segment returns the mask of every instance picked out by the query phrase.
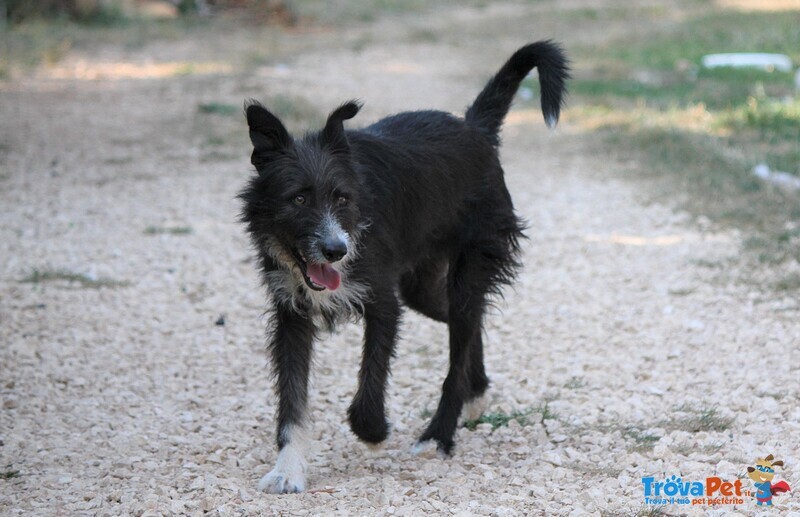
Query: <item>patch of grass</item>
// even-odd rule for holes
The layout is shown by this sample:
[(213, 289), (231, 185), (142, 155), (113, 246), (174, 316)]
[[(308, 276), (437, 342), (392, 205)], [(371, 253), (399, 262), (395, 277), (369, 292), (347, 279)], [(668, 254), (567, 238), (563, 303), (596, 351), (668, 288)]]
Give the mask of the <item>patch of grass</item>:
[[(722, 114), (721, 125), (733, 131), (750, 130), (756, 131), (761, 140), (766, 140), (770, 142), (800, 142), (800, 99), (784, 101), (767, 98), (759, 99), (751, 96), (744, 105)], [(798, 164), (794, 163), (792, 168), (797, 168)]]
[(322, 23), (340, 25), (347, 25), (356, 22), (370, 22), (376, 20), (381, 14), (396, 14), (412, 12), (420, 12), (427, 8), (429, 4), (424, 0), (370, 0), (366, 1), (350, 0), (338, 0), (332, 3), (336, 6), (332, 8), (331, 1), (315, 0), (305, 0), (294, 5), (301, 18), (309, 18)]
[(210, 136), (205, 140), (204, 145), (209, 146), (223, 146), (228, 143), (226, 139), (222, 137), (218, 136)]
[(601, 517), (660, 517), (669, 515), (666, 510), (667, 506), (653, 506), (647, 505), (638, 508), (623, 510), (608, 511), (606, 510), (600, 512)]
[(6, 77), (10, 76), (13, 70), (18, 68), (27, 69), (43, 64), (51, 65), (59, 61), (74, 46), (74, 38), (72, 34), (77, 30), (70, 24), (63, 22), (57, 22), (45, 23), (30, 23), (0, 31), (0, 76)]
[(42, 270), (34, 269), (29, 275), (19, 281), (22, 283), (41, 284), (41, 283), (61, 281), (78, 284), (83, 288), (93, 288), (91, 289), (125, 287), (130, 283), (106, 278), (96, 278), (86, 274), (78, 273), (66, 270)]
[(210, 102), (208, 103), (202, 103), (198, 105), (198, 112), (205, 114), (214, 114), (228, 116), (241, 114), (242, 110), (242, 107), (218, 102)]
[(20, 471), (18, 470), (5, 470), (7, 471), (0, 472), (0, 479), (7, 480), (19, 477), (20, 475)]
[(423, 419), (427, 419), (433, 416), (433, 411), (426, 407), (420, 413), (420, 417)]
[(615, 42), (605, 48), (597, 48), (597, 55), (611, 56), (622, 62), (638, 67), (673, 69), (683, 60), (698, 64), (703, 55), (724, 52), (761, 52), (788, 53), (795, 63), (800, 59), (800, 33), (797, 29), (797, 14), (792, 12), (748, 12), (711, 10), (680, 24), (669, 26), (659, 34), (640, 35), (634, 42), (628, 40)]
[(733, 422), (733, 418), (720, 416), (716, 407), (707, 407), (697, 408), (682, 406), (676, 409), (677, 415), (662, 423), (661, 426), (668, 430), (681, 430), (694, 433), (705, 431), (710, 431), (721, 432), (729, 429)]
[[(534, 408), (529, 408), (525, 410), (516, 410), (508, 414), (501, 411), (484, 413), (479, 419), (464, 421), (464, 427), (472, 431), (476, 429), (478, 425), (486, 423), (492, 425), (492, 431), (508, 425), (510, 421), (515, 420), (522, 426), (531, 425), (535, 423), (544, 423), (545, 420), (557, 418), (557, 414), (551, 411), (547, 402), (542, 405)], [(535, 419), (531, 418), (533, 414), (539, 414), (541, 418)]]
[(558, 419), (558, 414), (552, 411), (549, 405), (549, 402), (545, 402), (545, 403), (535, 408), (533, 408), (533, 412), (541, 414), (540, 422), (542, 423), (546, 420), (553, 420)]
[(98, 2), (96, 7), (80, 16), (75, 20), (79, 23), (91, 26), (110, 27), (117, 27), (124, 26), (130, 23), (132, 19), (126, 14), (121, 1), (114, 1), (110, 2)]
[[(208, 32), (208, 20), (195, 17), (183, 17), (176, 20), (161, 21), (136, 18), (129, 18), (117, 24), (112, 16), (105, 14), (90, 22), (82, 24), (62, 18), (46, 20), (34, 19), (12, 26), (0, 31), (0, 77), (10, 77), (15, 71), (26, 72), (38, 66), (49, 66), (57, 63), (72, 50), (95, 48), (99, 45), (115, 45), (130, 49), (141, 48), (155, 40), (174, 41), (185, 37), (192, 32)], [(224, 19), (214, 23), (224, 27)]]
[(643, 506), (640, 508), (635, 510), (630, 513), (631, 517), (660, 517), (669, 515), (666, 506)]
[(148, 235), (158, 235), (162, 234), (179, 235), (187, 235), (193, 233), (193, 229), (187, 226), (171, 227), (165, 227), (149, 226), (145, 229), (144, 233)]
[[(578, 79), (570, 84), (570, 94), (582, 98), (588, 98), (593, 102), (613, 105), (625, 100), (624, 104), (629, 104), (633, 101), (646, 101), (651, 104), (665, 107), (677, 103), (686, 103), (691, 97), (695, 86), (687, 81), (676, 81), (672, 80), (656, 83), (648, 83), (635, 79), (623, 77), (613, 78), (592, 78)], [(538, 98), (538, 94), (534, 97)]]
[(129, 19), (126, 14), (121, 0), (108, 0), (97, 2), (32, 1), (18, 0), (11, 0), (4, 8), (4, 14), (13, 26), (24, 21), (54, 19), (60, 20), (69, 19), (75, 22), (87, 25), (112, 26), (123, 24)]
[(484, 413), (479, 419), (466, 421), (464, 423), (464, 427), (472, 431), (476, 430), (478, 425), (486, 423), (491, 424), (493, 431), (501, 427), (507, 426), (511, 420), (516, 420), (522, 426), (529, 425), (533, 423), (528, 417), (533, 413), (533, 409), (528, 409), (523, 411), (514, 411), (509, 414), (502, 412), (492, 412)]
[(644, 433), (637, 428), (633, 427), (624, 428), (623, 435), (629, 438), (633, 439), (634, 443), (630, 450), (641, 452), (652, 450), (655, 445), (660, 439), (660, 437), (653, 435)]

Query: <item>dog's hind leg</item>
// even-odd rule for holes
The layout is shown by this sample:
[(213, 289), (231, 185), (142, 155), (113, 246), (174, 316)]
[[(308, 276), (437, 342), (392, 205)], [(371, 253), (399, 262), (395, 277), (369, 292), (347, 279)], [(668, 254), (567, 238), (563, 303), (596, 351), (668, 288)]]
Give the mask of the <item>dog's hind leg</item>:
[[(486, 297), (491, 285), (492, 277), (492, 263), (486, 259), (479, 248), (465, 247), (451, 264), (448, 282), (450, 345), (450, 367), (442, 389), (442, 395), (437, 409), (429, 425), (418, 441), (436, 440), (439, 451), (449, 455), (454, 445), (454, 436), (459, 416), (465, 401), (475, 398), (475, 393), (483, 393), (489, 383), (483, 370), (482, 353), (482, 320), (486, 304)], [(476, 366), (471, 365), (474, 358)]]
[(308, 447), (305, 415), (307, 403), (308, 383), (313, 340), (315, 329), (310, 317), (279, 305), (275, 311), (275, 329), (269, 346), (276, 377), (276, 387), (279, 399), (277, 421), (277, 442), (279, 453), (274, 469), (262, 478), (259, 483), (259, 490), (274, 493), (294, 493), (303, 491), (305, 487), (306, 467), (306, 456)]
[(393, 293), (389, 292), (381, 296), (374, 293), (373, 300), (365, 306), (365, 332), (361, 367), (359, 373), (359, 386), (347, 413), (352, 431), (362, 440), (370, 444), (377, 444), (386, 439), (389, 433), (389, 426), (385, 414), (385, 394), (390, 367), (390, 361), (394, 354), (395, 343), (400, 316), (399, 302)]
[(483, 345), (481, 337), (473, 342), (470, 348), (470, 355), (468, 373), (469, 393), (462, 412), (462, 416), (465, 421), (476, 420), (481, 417), (488, 404), (488, 400), (486, 393), (489, 383), (485, 371), (483, 357)]

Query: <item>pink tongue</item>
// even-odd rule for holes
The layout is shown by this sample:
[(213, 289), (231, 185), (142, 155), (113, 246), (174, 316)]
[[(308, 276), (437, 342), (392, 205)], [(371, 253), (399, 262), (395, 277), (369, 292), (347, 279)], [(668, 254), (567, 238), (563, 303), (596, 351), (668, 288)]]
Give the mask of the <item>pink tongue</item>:
[(337, 289), (340, 285), (340, 274), (328, 264), (308, 264), (307, 269), (308, 277), (316, 284), (324, 286), (332, 291)]

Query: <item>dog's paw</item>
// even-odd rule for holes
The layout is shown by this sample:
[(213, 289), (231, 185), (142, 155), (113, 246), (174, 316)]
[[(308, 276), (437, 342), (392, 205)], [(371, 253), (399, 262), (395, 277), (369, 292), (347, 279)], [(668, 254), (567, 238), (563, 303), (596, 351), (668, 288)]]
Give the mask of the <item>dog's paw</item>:
[(351, 407), (348, 412), (349, 421), (351, 429), (355, 435), (369, 446), (373, 447), (378, 445), (388, 437), (391, 429), (390, 425), (385, 419), (383, 415), (378, 415), (374, 413), (366, 412), (359, 410), (355, 407)]
[(448, 458), (452, 455), (453, 446), (451, 444), (449, 450), (444, 447), (438, 440), (423, 440), (419, 439), (411, 448), (411, 454), (414, 456), (426, 456), (435, 450), (438, 457), (444, 460)]
[(433, 449), (434, 443), (438, 456), (442, 459), (447, 459), (452, 456), (455, 443), (453, 439), (439, 439), (424, 435), (411, 447), (411, 455), (421, 455)]
[(276, 494), (296, 493), (304, 491), (305, 485), (306, 464), (303, 453), (303, 449), (293, 444), (288, 444), (279, 453), (277, 462), (273, 470), (264, 476), (260, 481), (258, 485), (260, 491)]
[(462, 422), (478, 420), (483, 414), (488, 407), (489, 399), (488, 395), (485, 393), (465, 403), (461, 414)]
[(275, 494), (297, 493), (302, 492), (305, 488), (305, 478), (303, 474), (296, 472), (292, 473), (281, 471), (276, 468), (264, 476), (259, 482), (258, 487), (259, 491)]

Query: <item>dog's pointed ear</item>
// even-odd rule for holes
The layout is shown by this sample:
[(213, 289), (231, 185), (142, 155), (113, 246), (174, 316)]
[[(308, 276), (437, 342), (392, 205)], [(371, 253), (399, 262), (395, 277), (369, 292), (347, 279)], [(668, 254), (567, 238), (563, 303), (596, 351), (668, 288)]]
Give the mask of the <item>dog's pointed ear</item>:
[(764, 460), (769, 461), (773, 460), (774, 456), (771, 454), (768, 455), (768, 456), (764, 458)]
[(345, 103), (336, 109), (329, 115), (325, 126), (322, 131), (321, 138), (322, 142), (332, 150), (336, 152), (349, 152), (349, 145), (344, 131), (343, 122), (354, 117), (360, 109), (362, 105), (357, 101), (353, 100)]
[(774, 466), (779, 466), (783, 467), (784, 466), (784, 462), (781, 460), (776, 460), (778, 461), (773, 461), (772, 464)]
[(258, 102), (254, 100), (248, 100), (245, 104), (245, 111), (249, 129), (250, 138), (254, 148), (251, 157), (251, 163), (257, 168), (282, 153), (293, 145), (293, 140), (284, 126), (279, 119)]

